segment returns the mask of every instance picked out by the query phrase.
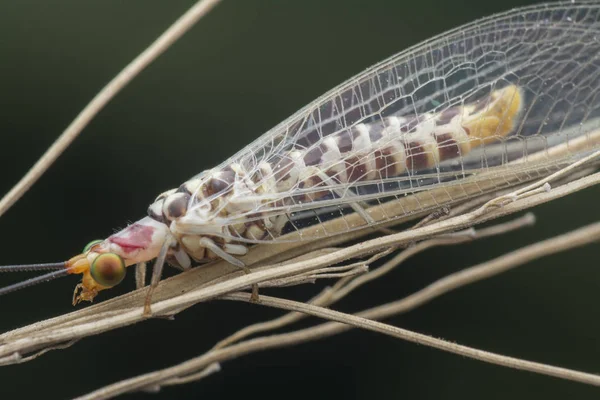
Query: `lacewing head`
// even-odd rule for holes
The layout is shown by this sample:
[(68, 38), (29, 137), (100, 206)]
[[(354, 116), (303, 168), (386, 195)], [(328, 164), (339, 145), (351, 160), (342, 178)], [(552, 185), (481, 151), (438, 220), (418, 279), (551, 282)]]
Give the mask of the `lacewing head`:
[(82, 252), (66, 261), (54, 263), (0, 266), (0, 272), (18, 272), (52, 270), (50, 272), (0, 289), (0, 295), (7, 294), (34, 285), (72, 274), (82, 274), (82, 280), (75, 288), (73, 295), (73, 305), (83, 301), (92, 301), (100, 291), (116, 286), (124, 279), (127, 266), (151, 260), (157, 256), (162, 245), (166, 239), (168, 227), (149, 218), (145, 218), (102, 240), (95, 240), (89, 243), (83, 248)]

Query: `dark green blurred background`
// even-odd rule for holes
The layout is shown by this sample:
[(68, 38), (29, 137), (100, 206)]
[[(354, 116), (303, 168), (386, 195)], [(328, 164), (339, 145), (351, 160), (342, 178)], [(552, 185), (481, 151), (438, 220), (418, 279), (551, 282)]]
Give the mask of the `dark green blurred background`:
[[(429, 0), (409, 1), (377, 0), (226, 0), (112, 101), (32, 190), (0, 220), (1, 263), (56, 261), (75, 255), (90, 240), (103, 237), (144, 215), (147, 206), (158, 193), (223, 160), (320, 94), (372, 64), (422, 40), (474, 19), (531, 2), (512, 0), (502, 2)], [(32, 1), (0, 2), (0, 192), (6, 192), (96, 93), (113, 76), (194, 2), (190, 0), (84, 1)], [(223, 364), (224, 371), (201, 382), (167, 389), (158, 394), (135, 394), (129, 398), (175, 399), (228, 399), (257, 395), (264, 399), (299, 398), (357, 399), (418, 398), (478, 399), (482, 398), (597, 399), (600, 391), (583, 385), (497, 367), (366, 332), (355, 331), (315, 343), (245, 357)], [(598, 246), (590, 246), (540, 261), (442, 297), (410, 313), (388, 321), (395, 325), (499, 353), (591, 372), (600, 372), (600, 326), (598, 315), (600, 276), (596, 259)], [(73, 397), (114, 381), (172, 365), (202, 353), (236, 328), (277, 315), (275, 311), (251, 305), (216, 302), (196, 306), (178, 315), (175, 321), (151, 321), (84, 340), (69, 349), (51, 352), (28, 364), (0, 368), (0, 398), (32, 398), (59, 399)], [(535, 228), (470, 245), (434, 250), (415, 258), (383, 280), (360, 290), (335, 308), (348, 311), (362, 309), (410, 294), (441, 276), (598, 219), (598, 188), (593, 188), (534, 210), (539, 220)], [(73, 310), (70, 297), (76, 281), (73, 277), (0, 298), (0, 332)], [(319, 289), (312, 286), (278, 293), (305, 300)], [(101, 294), (98, 301), (134, 288), (132, 275), (120, 289)], [(21, 276), (0, 276), (1, 285), (20, 280)]]

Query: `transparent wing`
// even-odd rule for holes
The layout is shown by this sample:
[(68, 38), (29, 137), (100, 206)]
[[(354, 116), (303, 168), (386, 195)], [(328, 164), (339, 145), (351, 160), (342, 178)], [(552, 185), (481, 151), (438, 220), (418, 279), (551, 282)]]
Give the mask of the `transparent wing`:
[[(525, 173), (542, 174), (576, 159), (598, 147), (600, 67), (600, 5), (591, 2), (561, 3), (523, 8), (477, 21), (433, 38), (376, 65), (332, 90), (275, 127), (216, 168), (193, 177), (195, 187), (184, 223), (228, 227), (226, 236), (249, 242), (273, 241), (306, 225), (304, 218), (311, 215), (313, 223), (321, 223), (325, 215), (338, 216), (413, 193)], [(495, 188), (515, 181), (496, 179)], [(567, 152), (552, 152), (556, 146), (567, 147)]]

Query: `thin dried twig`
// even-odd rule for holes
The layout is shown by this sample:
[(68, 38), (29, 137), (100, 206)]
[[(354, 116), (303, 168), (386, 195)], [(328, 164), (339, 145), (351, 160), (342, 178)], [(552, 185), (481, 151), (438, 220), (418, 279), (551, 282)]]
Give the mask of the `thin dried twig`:
[(203, 379), (208, 376), (221, 370), (220, 364), (216, 363), (213, 363), (206, 368), (201, 371), (197, 373), (188, 375), (184, 377), (174, 378), (164, 382), (159, 386), (169, 386), (189, 383), (195, 381)]
[[(435, 282), (416, 293), (400, 300), (366, 310), (351, 316), (341, 313), (329, 318), (334, 311), (317, 308), (306, 304), (276, 299), (270, 305), (339, 321), (344, 323), (330, 322), (288, 333), (256, 338), (221, 348), (214, 348), (205, 354), (172, 367), (142, 375), (107, 386), (79, 398), (88, 400), (114, 397), (121, 394), (142, 389), (147, 386), (157, 386), (163, 382), (197, 373), (213, 363), (229, 360), (250, 353), (298, 344), (327, 337), (347, 331), (354, 326), (378, 331), (398, 337), (405, 335), (404, 339), (426, 344), (420, 335), (385, 325), (377, 325), (373, 320), (380, 320), (411, 310), (448, 292), (510, 270), (532, 260), (591, 243), (600, 240), (600, 223), (595, 223), (568, 233), (531, 245), (484, 263), (447, 276)], [(496, 364), (595, 385), (600, 385), (600, 376), (494, 354), (445, 342), (435, 344), (434, 347)], [(247, 301), (249, 294), (227, 294), (221, 298)], [(265, 304), (272, 299), (262, 296)]]
[[(194, 269), (162, 282), (157, 289), (152, 307), (154, 315), (169, 315), (192, 305), (254, 284), (304, 273), (396, 246), (421, 240), (437, 235), (463, 228), (474, 223), (504, 215), (551, 200), (600, 182), (600, 174), (595, 174), (553, 189), (506, 205), (498, 209), (492, 209), (477, 220), (473, 219), (473, 213), (481, 214), (477, 211), (441, 221), (413, 230), (370, 240), (304, 261), (264, 267), (250, 274), (244, 275), (237, 271), (227, 274), (231, 267), (223, 262), (218, 262), (208, 267)], [(93, 335), (145, 320), (142, 312), (145, 290), (139, 290), (82, 310), (6, 333), (0, 336), (0, 358), (11, 356), (14, 352), (23, 355), (58, 343)]]
[[(349, 277), (353, 277), (368, 272), (368, 262), (365, 261), (342, 266), (340, 267), (328, 267), (295, 276), (272, 280), (260, 283), (259, 288), (274, 287), (285, 287), (297, 285), (305, 283), (313, 283), (320, 279), (327, 279)], [(251, 288), (243, 288), (247, 290)]]
[(37, 352), (26, 357), (22, 357), (19, 353), (14, 353), (13, 355), (0, 359), (0, 366), (24, 363), (35, 359), (50, 351), (55, 350), (60, 350), (68, 348), (75, 344), (79, 340), (72, 340), (65, 343), (61, 343), (51, 346), (44, 348)]
[[(410, 258), (433, 247), (441, 246), (454, 245), (505, 233), (531, 225), (535, 222), (534, 214), (529, 213), (512, 221), (475, 231), (471, 229), (464, 231), (438, 237), (421, 242), (406, 249), (376, 269), (354, 279), (341, 279), (332, 287), (326, 288), (318, 295), (307, 303), (319, 306), (330, 306), (343, 298), (359, 287), (383, 276)], [(217, 343), (213, 348), (221, 348), (256, 334), (281, 328), (291, 324), (305, 317), (305, 314), (292, 312), (275, 319), (269, 321), (253, 324), (243, 328)]]
[(222, 0), (200, 0), (178, 19), (145, 50), (132, 61), (103, 88), (78, 115), (66, 129), (22, 178), (0, 201), (0, 216), (4, 214), (41, 176), (68, 147), (89, 123), (108, 102), (145, 68), (163, 53), (201, 18), (209, 12), (217, 4)]
[[(284, 243), (252, 250), (244, 261), (255, 266), (253, 273), (241, 276), (223, 262), (162, 282), (154, 298), (153, 313), (164, 316), (172, 315), (201, 301), (215, 298), (248, 301), (250, 295), (234, 292), (252, 285), (277, 285), (296, 284), (324, 277), (342, 277), (338, 283), (315, 299), (315, 303), (331, 304), (350, 293), (355, 288), (382, 275), (409, 256), (434, 245), (458, 243), (465, 238), (450, 232), (555, 199), (600, 182), (600, 174), (591, 175), (551, 190), (550, 184), (599, 157), (597, 152), (537, 182), (491, 200), (482, 207), (464, 215), (431, 215), (408, 232), (400, 232), (340, 249), (328, 248), (373, 233), (371, 227), (309, 243), (309, 249), (319, 253), (316, 257), (291, 259), (307, 251), (306, 242)], [(371, 309), (354, 316), (307, 304), (262, 296), (262, 304), (292, 311), (292, 315), (308, 314), (344, 323), (329, 323), (288, 334), (259, 338), (236, 344), (222, 344), (204, 355), (177, 366), (112, 385), (83, 398), (103, 398), (133, 390), (157, 391), (162, 385), (179, 384), (199, 379), (219, 370), (218, 362), (251, 352), (317, 339), (355, 327), (371, 330), (485, 361), (596, 385), (600, 384), (600, 377), (584, 373), (506, 357), (458, 345), (372, 321), (412, 309), (450, 290), (490, 277), (532, 259), (598, 240), (600, 225), (595, 224), (563, 236), (533, 245), (487, 263), (449, 276), (402, 300)], [(35, 358), (49, 350), (67, 346), (82, 338), (145, 320), (141, 306), (145, 297), (143, 289), (102, 304), (0, 335), (0, 364), (18, 363)], [(204, 0), (197, 3), (107, 85), (89, 104), (16, 186), (0, 202), (0, 216), (22, 196), (78, 135), (95, 115), (132, 79), (220, 1)], [(388, 226), (419, 217), (444, 205), (454, 205), (479, 195), (497, 191), (501, 187), (508, 187), (521, 184), (536, 174), (547, 175), (546, 167), (540, 165), (540, 169), (508, 177), (489, 175), (486, 180), (449, 185), (370, 208), (367, 213), (376, 221), (390, 221), (376, 229), (389, 232)], [(376, 271), (357, 277), (369, 263), (392, 249), (438, 235), (446, 235), (408, 248)], [(335, 232), (336, 224), (358, 226), (364, 223), (358, 215), (344, 217), (342, 221), (329, 221), (320, 226)], [(371, 259), (341, 268), (330, 266), (356, 258), (364, 258), (373, 254)], [(582, 147), (600, 134), (597, 130), (579, 141)], [(309, 228), (302, 234), (309, 238), (316, 234), (316, 228)], [(486, 234), (498, 234), (491, 230)]]
[[(342, 323), (349, 326), (382, 333), (400, 339), (434, 348), (492, 364), (528, 371), (596, 386), (600, 386), (600, 375), (592, 374), (509, 357), (449, 342), (439, 339), (368, 319), (309, 304), (266, 296), (262, 296), (261, 305), (303, 313), (325, 319)], [(222, 299), (231, 300), (251, 301), (249, 295), (245, 293), (232, 293), (222, 297)], [(596, 238), (600, 240), (600, 223), (597, 227)]]
[[(510, 193), (492, 200), (491, 200), (479, 209), (479, 214), (483, 214), (491, 207), (499, 207), (504, 203), (513, 202), (520, 198), (533, 195), (537, 193), (550, 191), (551, 187), (549, 183), (567, 175), (584, 165), (588, 164), (597, 160), (600, 156), (600, 151), (597, 151), (571, 164), (548, 176), (522, 188), (520, 188)], [(478, 215), (474, 215), (475, 219)]]

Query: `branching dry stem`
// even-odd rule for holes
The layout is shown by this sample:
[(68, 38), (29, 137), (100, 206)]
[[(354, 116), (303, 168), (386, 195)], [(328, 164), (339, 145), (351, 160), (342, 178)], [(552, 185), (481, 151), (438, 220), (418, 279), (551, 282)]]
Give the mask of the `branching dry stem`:
[[(324, 307), (330, 306), (345, 297), (358, 287), (383, 276), (413, 256), (436, 246), (454, 245), (505, 233), (531, 225), (535, 222), (534, 214), (529, 213), (524, 216), (503, 224), (496, 225), (476, 231), (472, 229), (447, 235), (424, 241), (406, 249), (376, 269), (354, 279), (341, 279), (332, 287), (327, 287), (318, 295), (307, 303)], [(221, 348), (258, 333), (275, 330), (291, 324), (305, 317), (305, 314), (292, 312), (270, 321), (253, 324), (243, 328), (216, 344), (214, 349)], [(373, 261), (369, 260), (369, 264)]]
[[(596, 375), (500, 355), (443, 341), (375, 321), (412, 310), (419, 306), (455, 289), (486, 279), (522, 265), (532, 260), (595, 242), (600, 240), (600, 222), (570, 232), (520, 249), (487, 262), (450, 275), (403, 299), (350, 315), (308, 304), (263, 296), (261, 304), (324, 318), (334, 321), (288, 333), (256, 338), (219, 348), (214, 348), (205, 354), (175, 366), (122, 381), (105, 387), (81, 397), (79, 399), (93, 400), (113, 397), (117, 395), (150, 387), (160, 386), (161, 382), (200, 373), (208, 366), (216, 362), (221, 362), (259, 351), (294, 345), (335, 335), (356, 327), (375, 331), (405, 340), (430, 346), (482, 361), (517, 369), (529, 371), (583, 383), (600, 386), (600, 376)], [(223, 299), (249, 301), (250, 296), (245, 293), (234, 293), (220, 297)]]
[[(535, 191), (533, 195), (520, 198), (499, 208), (482, 207), (466, 214), (435, 221), (415, 229), (365, 241), (340, 249), (329, 249), (331, 243), (322, 243), (321, 248), (328, 248), (310, 259), (300, 258), (287, 262), (255, 268), (251, 274), (241, 274), (236, 270), (228, 270), (228, 265), (221, 262), (202, 268), (197, 268), (161, 282), (153, 299), (152, 311), (158, 316), (171, 316), (199, 302), (217, 298), (255, 284), (313, 274), (317, 270), (353, 259), (375, 256), (390, 249), (415, 243), (397, 257), (406, 257), (415, 248), (431, 246), (428, 242), (417, 243), (425, 239), (459, 241), (472, 237), (471, 231), (445, 236), (441, 236), (490, 219), (509, 214), (558, 198), (600, 182), (600, 174), (596, 173), (556, 187), (549, 191)], [(29, 355), (72, 341), (143, 321), (144, 290), (134, 292), (75, 312), (0, 335), (0, 359), (5, 364), (22, 362)], [(464, 275), (454, 275), (447, 281), (442, 280), (418, 293), (403, 300), (400, 304), (392, 303), (374, 309), (365, 315), (358, 314), (361, 318), (379, 319), (416, 307), (431, 299), (457, 287), (489, 277), (534, 258), (581, 245), (598, 239), (600, 224), (594, 224), (558, 238), (551, 242), (546, 241), (506, 256), (500, 260), (495, 260), (488, 265), (463, 271)], [(188, 372), (184, 373), (187, 367), (173, 375), (149, 374), (157, 380), (149, 384), (146, 377), (141, 381), (133, 380), (114, 392), (111, 385), (106, 393), (121, 393), (136, 388), (151, 387), (167, 379), (195, 374), (210, 364), (258, 350), (279, 347), (327, 336), (334, 333), (325, 334), (316, 327), (314, 331), (308, 331), (308, 337), (271, 336), (267, 339), (254, 339), (241, 343), (214, 349)], [(345, 295), (363, 280), (370, 280), (369, 274), (357, 277), (340, 278), (342, 283), (323, 294), (325, 304)], [(377, 275), (400, 261), (396, 259), (386, 266), (371, 272)], [(564, 377), (581, 381), (588, 379), (566, 371)], [(555, 374), (557, 370), (551, 367), (548, 373)], [(282, 342), (270, 342), (279, 338)]]
[[(600, 223), (595, 223), (568, 233), (523, 248), (484, 263), (447, 276), (403, 299), (366, 310), (352, 316), (312, 305), (262, 296), (262, 304), (329, 319), (339, 322), (330, 322), (293, 332), (251, 339), (237, 344), (216, 347), (205, 354), (175, 366), (126, 380), (107, 386), (80, 398), (88, 400), (114, 397), (121, 394), (142, 389), (147, 386), (155, 387), (164, 381), (169, 382), (180, 377), (199, 374), (210, 364), (236, 358), (249, 353), (294, 345), (335, 335), (356, 327), (372, 330), (410, 341), (431, 346), (482, 361), (593, 385), (600, 386), (600, 376), (518, 359), (441, 341), (430, 337), (387, 325), (373, 322), (412, 310), (446, 293), (459, 288), (505, 272), (537, 258), (544, 257), (600, 240)], [(220, 297), (226, 299), (248, 301), (250, 295), (243, 293), (236, 293)]]
[[(490, 363), (600, 386), (600, 376), (504, 356), (451, 343), (375, 321), (412, 310), (452, 290), (489, 278), (535, 259), (600, 240), (600, 223), (592, 224), (569, 233), (534, 244), (479, 265), (448, 276), (403, 299), (350, 315), (325, 308), (335, 303), (359, 287), (382, 276), (410, 257), (435, 246), (454, 245), (480, 238), (504, 233), (534, 223), (531, 214), (511, 222), (474, 231), (471, 227), (486, 221), (533, 207), (600, 183), (600, 173), (593, 173), (590, 165), (597, 162), (600, 152), (596, 152), (550, 175), (546, 167), (508, 177), (491, 174), (478, 181), (440, 187), (371, 207), (366, 211), (374, 221), (387, 221), (376, 228), (387, 235), (368, 240), (363, 239), (376, 231), (365, 225), (361, 215), (348, 215), (341, 219), (324, 222), (319, 229), (338, 233), (345, 226), (359, 226), (363, 229), (316, 240), (318, 229), (311, 226), (302, 231), (303, 241), (282, 241), (269, 246), (256, 246), (242, 260), (253, 269), (246, 275), (224, 262), (217, 262), (205, 267), (191, 270), (159, 283), (153, 298), (152, 311), (157, 316), (169, 317), (197, 303), (213, 299), (249, 301), (250, 295), (238, 291), (255, 286), (285, 286), (310, 282), (323, 278), (338, 278), (337, 282), (306, 303), (260, 295), (260, 304), (291, 311), (280, 318), (246, 327), (220, 342), (205, 354), (175, 366), (129, 379), (105, 387), (80, 398), (85, 399), (108, 398), (136, 390), (157, 391), (163, 386), (181, 384), (201, 379), (220, 370), (220, 363), (247, 354), (324, 338), (355, 328), (362, 328)], [(139, 290), (92, 306), (0, 335), (0, 365), (15, 364), (32, 360), (49, 351), (71, 346), (80, 339), (143, 321), (144, 290)], [(0, 202), (0, 216), (22, 196), (73, 141), (97, 113), (128, 83), (221, 0), (203, 0), (198, 2), (99, 92), (25, 176)], [(249, 336), (287, 326), (308, 315), (333, 321), (288, 333), (248, 339)], [(375, 270), (368, 271), (368, 267), (381, 258), (389, 255), (400, 247), (407, 247)], [(395, 232), (389, 227), (424, 217), (408, 231)], [(582, 139), (578, 145), (585, 146), (584, 140), (596, 140), (600, 133), (596, 131)], [(529, 185), (535, 173), (548, 176)], [(351, 241), (360, 241), (352, 246), (340, 246)], [(556, 154), (569, 149), (551, 149)]]
[[(176, 310), (180, 310), (199, 302), (261, 282), (297, 275), (377, 252), (392, 247), (423, 240), (433, 236), (458, 230), (474, 223), (515, 212), (565, 195), (570, 192), (580, 190), (600, 181), (600, 174), (594, 174), (555, 188), (549, 192), (539, 193), (533, 196), (509, 204), (499, 209), (494, 209), (477, 220), (472, 217), (474, 213), (481, 214), (478, 210), (461, 216), (457, 216), (412, 230), (361, 242), (352, 246), (324, 254), (307, 261), (301, 261), (262, 267), (251, 274), (245, 275), (223, 262), (218, 262), (209, 266), (191, 270), (161, 282), (154, 297), (153, 312), (157, 314), (169, 314)], [(6, 357), (18, 352), (23, 355), (54, 344), (92, 335), (141, 321), (143, 317), (139, 306), (143, 304), (144, 290), (133, 292), (75, 312), (0, 335), (0, 357)]]

